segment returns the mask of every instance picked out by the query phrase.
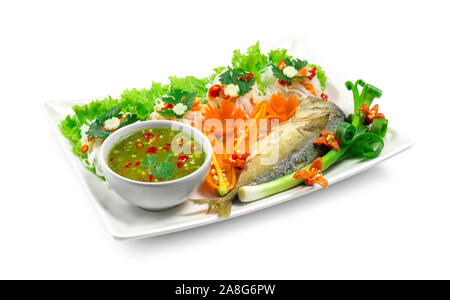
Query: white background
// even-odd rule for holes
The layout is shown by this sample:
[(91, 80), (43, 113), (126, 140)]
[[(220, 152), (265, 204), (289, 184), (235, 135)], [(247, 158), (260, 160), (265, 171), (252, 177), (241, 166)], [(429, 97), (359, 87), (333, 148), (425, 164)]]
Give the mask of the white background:
[[(446, 1), (178, 1), (2, 1), (0, 5), (0, 119), (2, 126), (0, 154), (0, 278), (172, 279), (393, 279), (450, 278), (450, 206), (448, 192), (450, 98), (448, 94), (449, 47), (448, 30), (450, 25)], [(263, 44), (286, 39), (300, 39), (337, 84), (361, 78), (384, 90), (379, 106), (394, 127), (410, 134), (416, 140), (413, 148), (372, 169), (329, 188), (294, 201), (240, 218), (201, 228), (141, 241), (117, 242), (110, 237), (65, 156), (41, 110), (43, 101), (94, 98), (120, 94), (125, 88), (148, 87), (152, 80), (162, 80), (169, 75), (207, 75), (211, 68), (229, 62), (233, 49), (247, 47), (259, 39)]]

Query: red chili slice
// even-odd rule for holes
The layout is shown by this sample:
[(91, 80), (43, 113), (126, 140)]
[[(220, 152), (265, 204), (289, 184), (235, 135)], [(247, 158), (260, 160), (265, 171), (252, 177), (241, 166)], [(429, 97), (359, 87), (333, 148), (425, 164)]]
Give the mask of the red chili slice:
[(153, 180), (153, 175), (151, 174), (149, 174), (149, 182), (152, 182)]
[(127, 163), (124, 167), (127, 168), (131, 167), (132, 166), (132, 162)]
[(311, 75), (307, 78), (310, 80), (311, 80), (316, 76), (317, 68), (314, 67), (310, 72), (311, 72)]
[(287, 82), (280, 79), (279, 78), (278, 82), (280, 85), (284, 86), (288, 83)]
[(146, 133), (142, 135), (144, 136), (143, 137), (148, 141), (155, 136), (154, 135), (153, 133)]
[(324, 93), (323, 93), (319, 96), (324, 100), (328, 100), (328, 95)]
[(138, 148), (143, 148), (144, 146), (144, 144), (140, 142), (138, 142), (134, 145)]
[(162, 149), (166, 151), (169, 151), (170, 149), (170, 147), (166, 146), (168, 147), (163, 147)]
[(161, 110), (163, 110), (163, 111), (168, 109), (172, 109), (174, 106), (174, 105), (169, 103), (165, 103), (164, 108), (163, 106)]
[(111, 162), (113, 162), (114, 158), (111, 157), (109, 160)]
[(184, 163), (182, 162), (178, 162), (177, 165), (178, 168), (182, 168), (184, 165)]
[(222, 85), (218, 84), (211, 86), (209, 90), (208, 95), (210, 98), (214, 98), (219, 97), (221, 89), (222, 89)]
[(184, 162), (188, 160), (189, 158), (189, 156), (185, 155), (180, 155), (182, 156), (178, 157), (178, 160), (182, 162)]
[(89, 146), (87, 145), (83, 145), (81, 148), (81, 153), (85, 153), (89, 150)]
[(138, 166), (142, 163), (141, 162), (137, 162), (133, 165)]
[(150, 147), (149, 147), (146, 152), (147, 153), (151, 154), (155, 154), (157, 151), (157, 147), (152, 147), (154, 146)]

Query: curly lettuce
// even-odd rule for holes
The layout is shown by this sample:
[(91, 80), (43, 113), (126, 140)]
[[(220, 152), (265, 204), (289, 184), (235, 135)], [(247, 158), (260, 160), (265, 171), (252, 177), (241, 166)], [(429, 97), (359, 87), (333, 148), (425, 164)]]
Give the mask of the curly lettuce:
[(322, 91), (324, 91), (326, 87), (327, 81), (327, 77), (323, 69), (320, 66), (313, 64), (308, 65), (312, 68), (316, 67), (316, 75), (320, 83)]
[(196, 91), (198, 96), (202, 97), (206, 94), (208, 90), (207, 86), (211, 79), (207, 78), (202, 78), (200, 79), (196, 77), (192, 76), (181, 77), (171, 76), (170, 78), (169, 76), (170, 84), (170, 88), (173, 89), (181, 89), (187, 92), (188, 92), (192, 93)]
[(129, 112), (138, 116), (138, 119), (142, 121), (147, 119), (152, 112), (155, 104), (155, 100), (159, 98), (168, 93), (169, 89), (169, 85), (162, 85), (161, 83), (153, 82), (150, 89), (146, 89), (136, 90), (138, 89), (126, 90), (121, 94), (121, 100), (119, 104), (122, 108), (122, 112)]
[(261, 80), (261, 74), (264, 69), (269, 63), (269, 58), (265, 54), (261, 53), (259, 42), (255, 43), (257, 44), (251, 46), (247, 49), (247, 53), (242, 54), (240, 50), (235, 50), (232, 59), (232, 65), (233, 69), (241, 69), (244, 71), (249, 72), (253, 74), (257, 83), (261, 90), (264, 90), (262, 81)]
[(270, 63), (276, 65), (282, 61), (288, 59), (286, 58), (292, 59), (292, 56), (287, 55), (287, 49), (276, 49), (278, 50), (274, 50), (270, 51), (268, 55)]

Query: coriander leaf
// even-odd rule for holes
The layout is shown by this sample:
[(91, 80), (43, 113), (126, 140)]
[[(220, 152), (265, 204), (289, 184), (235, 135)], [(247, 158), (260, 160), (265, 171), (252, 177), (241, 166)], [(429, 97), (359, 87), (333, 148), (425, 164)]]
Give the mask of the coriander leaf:
[(96, 118), (94, 122), (91, 124), (89, 129), (87, 132), (87, 136), (103, 139), (107, 138), (110, 134), (112, 132), (105, 131), (104, 127), (104, 123), (105, 121), (114, 117), (120, 118), (120, 115), (121, 107), (117, 106), (119, 107), (112, 108), (107, 112), (104, 114)]
[(255, 81), (254, 82), (254, 78), (253, 81), (241, 81), (241, 80), (237, 82), (237, 84), (239, 88), (239, 95), (244, 95), (251, 91), (252, 89), (252, 87)]
[[(299, 79), (304, 78), (308, 78), (308, 76), (295, 76), (291, 78), (287, 77), (283, 72), (281, 69), (274, 65), (272, 65), (273, 76), (289, 84), (293, 79), (297, 78)], [(294, 64), (294, 63), (290, 61), (286, 61), (286, 66), (291, 66), (288, 64)]]
[(306, 60), (294, 59), (293, 58), (292, 62), (294, 65), (294, 66), (297, 70), (301, 70), (302, 69), (308, 65), (308, 62)]
[(255, 82), (255, 79), (253, 75), (243, 71), (244, 70), (238, 69), (232, 69), (228, 68), (227, 72), (222, 73), (219, 79), (221, 83), (225, 85), (230, 84), (238, 85), (240, 90), (239, 91), (239, 95), (244, 95), (248, 93), (252, 88)]
[[(118, 107), (112, 108), (104, 114), (96, 118), (94, 122), (90, 126), (89, 130), (87, 132), (88, 137), (94, 137), (102, 139), (106, 139), (113, 131), (105, 131), (104, 126), (105, 121), (112, 118), (116, 118), (121, 119), (123, 115), (121, 112), (121, 108), (119, 105)], [(129, 114), (120, 123), (118, 129), (136, 122), (138, 121), (137, 115)]]
[(158, 114), (167, 119), (177, 118), (178, 120), (179, 116), (175, 114), (175, 112), (171, 109), (166, 109), (164, 110), (158, 111)]
[(94, 137), (102, 139), (106, 139), (109, 135), (104, 129), (102, 123), (94, 122), (90, 127), (87, 133), (89, 137)]
[(138, 120), (138, 119), (137, 115), (133, 114), (128, 114), (124, 120), (122, 120), (118, 128), (119, 129), (126, 126), (137, 122)]
[(275, 77), (281, 80), (286, 82), (290, 82), (291, 79), (288, 77), (284, 75), (283, 71), (279, 68), (277, 66), (273, 65), (272, 67), (272, 71), (274, 76)]
[(182, 89), (171, 89), (171, 92), (170, 90), (169, 95), (173, 97), (179, 101), (177, 102), (181, 102), (182, 97), (186, 96), (188, 93), (188, 92)]
[(161, 98), (162, 101), (169, 104), (175, 105), (179, 103), (179, 100), (174, 97), (170, 95), (166, 96), (165, 96)]
[(193, 107), (197, 94), (197, 92), (192, 92), (194, 93), (190, 93), (185, 96), (182, 103), (187, 106), (187, 110), (186, 112), (191, 110)]
[(188, 94), (189, 93), (181, 89), (171, 89), (167, 96), (162, 97), (162, 101), (170, 104), (175, 105), (182, 102), (182, 98)]
[(158, 178), (160, 178), (164, 180), (166, 180), (170, 179), (173, 175), (175, 169), (177, 168), (175, 164), (169, 161), (173, 158), (173, 154), (169, 154), (166, 158), (165, 160), (158, 164), (154, 164), (151, 169), (151, 174)]
[(144, 161), (142, 162), (141, 166), (144, 168), (151, 168), (157, 165), (157, 161), (158, 155), (154, 154), (155, 155), (150, 155), (146, 157)]
[[(186, 113), (191, 110), (194, 104), (196, 98), (197, 92), (190, 93), (181, 89), (172, 89), (167, 96), (162, 97), (162, 101), (166, 103), (171, 104), (174, 106), (180, 103), (184, 104), (187, 108)], [(175, 118), (179, 119), (183, 116), (178, 115), (171, 109), (166, 109), (157, 112), (165, 118)]]
[(231, 84), (233, 83), (233, 79), (231, 74), (231, 70), (229, 69), (227, 69), (227, 71), (221, 74), (219, 78), (220, 82), (223, 84)]

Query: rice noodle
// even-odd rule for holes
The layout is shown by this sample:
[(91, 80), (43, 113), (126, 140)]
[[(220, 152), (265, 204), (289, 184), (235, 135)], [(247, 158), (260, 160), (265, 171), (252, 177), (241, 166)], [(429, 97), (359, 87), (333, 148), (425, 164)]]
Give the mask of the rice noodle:
[(86, 167), (95, 169), (96, 174), (99, 176), (103, 177), (102, 168), (101, 170), (100, 161), (100, 148), (104, 141), (103, 139), (99, 139), (94, 141), (92, 145), (89, 149), (87, 153), (87, 158), (82, 160), (83, 163)]

